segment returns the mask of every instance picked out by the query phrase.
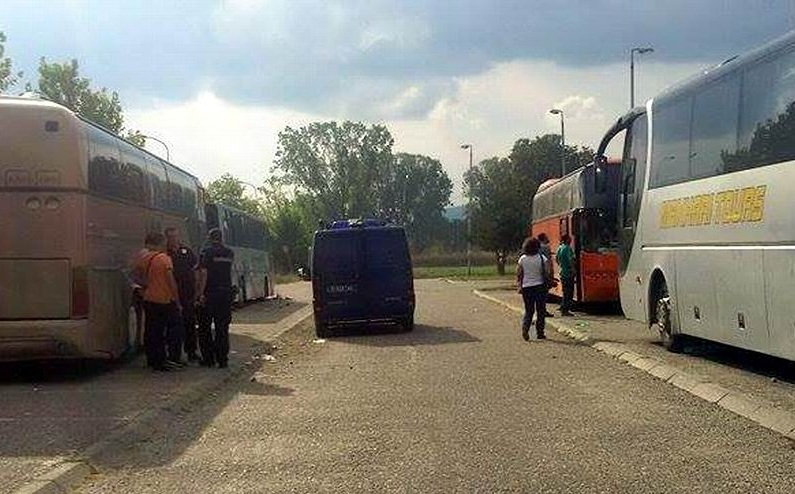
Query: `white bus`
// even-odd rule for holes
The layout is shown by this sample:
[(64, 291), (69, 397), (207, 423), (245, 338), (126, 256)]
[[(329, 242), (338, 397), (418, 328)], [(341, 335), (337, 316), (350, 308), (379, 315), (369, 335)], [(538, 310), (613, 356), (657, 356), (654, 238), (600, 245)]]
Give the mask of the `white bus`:
[(621, 252), (620, 273), (620, 298), (625, 315), (657, 327), (664, 345), (673, 351), (681, 347), (681, 335), (690, 335), (795, 361), (795, 214), (795, 32), (753, 52), (731, 59), (657, 96), (620, 119), (601, 142), (597, 155), (601, 161), (609, 141), (626, 129), (620, 191), (619, 222)]
[(199, 246), (205, 230), (204, 207), (197, 178), (72, 113), (58, 104), (29, 98), (0, 97), (0, 360), (83, 357), (88, 358), (115, 358), (137, 345), (141, 323), (131, 303), (131, 287), (126, 275), (130, 260), (141, 247), (146, 233), (175, 226), (194, 248)]
[(267, 237), (265, 224), (259, 219), (247, 213), (223, 204), (206, 204), (207, 229), (216, 227), (221, 229), (224, 242), (235, 253), (235, 260), (232, 267), (232, 282), (236, 289), (235, 301), (239, 303), (265, 298), (274, 294), (274, 284), (271, 260), (267, 247)]

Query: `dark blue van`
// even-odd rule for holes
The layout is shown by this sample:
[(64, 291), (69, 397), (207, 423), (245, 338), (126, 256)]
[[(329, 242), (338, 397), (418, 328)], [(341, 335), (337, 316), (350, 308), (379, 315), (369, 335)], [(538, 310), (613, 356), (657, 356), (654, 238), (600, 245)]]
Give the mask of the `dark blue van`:
[(334, 326), (361, 324), (396, 323), (406, 331), (413, 331), (415, 300), (411, 261), (404, 228), (377, 220), (358, 221), (336, 221), (329, 228), (315, 232), (312, 250), (312, 262), (311, 271), (313, 291), (313, 304), (317, 337), (327, 337)]

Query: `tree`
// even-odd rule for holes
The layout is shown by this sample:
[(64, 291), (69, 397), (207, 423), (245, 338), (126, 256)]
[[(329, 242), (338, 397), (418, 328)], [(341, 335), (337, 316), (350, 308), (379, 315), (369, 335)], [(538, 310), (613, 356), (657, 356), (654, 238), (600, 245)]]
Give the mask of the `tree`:
[(279, 133), (277, 151), (272, 171), (280, 183), (310, 197), (314, 203), (318, 217), (328, 219), (372, 216), (377, 213), (378, 200), (387, 184), (383, 177), (391, 164), (393, 139), (387, 128), (381, 125), (368, 126), (362, 123), (345, 121), (341, 124), (336, 122), (318, 122), (296, 129), (289, 127)]
[(506, 259), (509, 253), (517, 250), (526, 232), (527, 216), (521, 205), (526, 202), (518, 183), (517, 169), (509, 159), (495, 157), (482, 161), (465, 175), (465, 182), (470, 191), (472, 201), (468, 212), (471, 216), (473, 240), (481, 247), (495, 253), (499, 273), (504, 275)]
[(262, 216), (262, 210), (260, 202), (254, 199), (249, 198), (244, 195), (244, 183), (233, 175), (226, 173), (219, 178), (209, 183), (206, 189), (208, 197), (214, 202), (216, 202), (233, 207), (256, 216)]
[(22, 72), (14, 72), (12, 67), (13, 65), (11, 59), (5, 56), (5, 43), (7, 39), (4, 33), (0, 30), (0, 93), (6, 92), (7, 90), (16, 85), (23, 74)]
[(39, 70), (38, 92), (47, 99), (67, 107), (86, 118), (118, 134), (123, 128), (123, 120), (122, 109), (119, 97), (116, 92), (110, 92), (104, 87), (98, 90), (92, 90), (90, 79), (80, 76), (78, 62), (74, 59), (69, 62), (61, 63), (49, 63), (42, 57), (40, 61)]
[[(470, 212), (472, 216), (473, 239), (479, 246), (496, 254), (499, 272), (503, 273), (506, 254), (517, 250), (523, 238), (528, 234), (532, 216), (532, 199), (541, 183), (551, 178), (560, 177), (560, 135), (546, 134), (530, 140), (525, 138), (517, 140), (507, 158), (493, 158), (483, 161), (464, 177), (472, 195), (472, 206)], [(593, 151), (586, 147), (565, 146), (567, 172), (593, 161)]]
[(423, 155), (403, 153), (398, 153), (384, 178), (385, 184), (378, 199), (380, 216), (392, 218), (405, 226), (410, 240), (415, 249), (422, 250), (434, 240), (435, 233), (445, 227), (444, 208), (449, 205), (453, 184), (440, 162), (436, 159)]
[(452, 183), (438, 160), (427, 156), (403, 153), (392, 154), (393, 138), (386, 127), (346, 121), (342, 123), (332, 122), (315, 123), (296, 129), (288, 127), (279, 134), (279, 143), (273, 168), (274, 182), (293, 191), (296, 199), (300, 198), (302, 214), (314, 221), (374, 216), (393, 220), (405, 226), (411, 242), (415, 248), (422, 249), (430, 243), (433, 234), (443, 223), (443, 212), (452, 191)]

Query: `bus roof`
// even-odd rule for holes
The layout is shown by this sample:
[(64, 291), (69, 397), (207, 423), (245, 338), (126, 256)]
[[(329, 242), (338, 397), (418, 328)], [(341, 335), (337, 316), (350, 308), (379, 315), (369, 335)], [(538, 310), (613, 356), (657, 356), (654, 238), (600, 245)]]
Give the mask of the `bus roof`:
[(686, 94), (697, 87), (717, 79), (739, 68), (778, 52), (792, 47), (795, 43), (795, 29), (786, 34), (767, 43), (762, 46), (739, 55), (735, 55), (716, 65), (706, 69), (667, 88), (653, 98), (655, 101), (672, 99), (682, 94)]
[(144, 148), (138, 146), (107, 128), (86, 118), (66, 107), (53, 101), (38, 97), (5, 95), (0, 95), (0, 106), (8, 105), (18, 107), (29, 107), (32, 109), (47, 109), (59, 111), (73, 117), (118, 139), (155, 158), (188, 175), (200, 184), (198, 177), (184, 169), (158, 156)]

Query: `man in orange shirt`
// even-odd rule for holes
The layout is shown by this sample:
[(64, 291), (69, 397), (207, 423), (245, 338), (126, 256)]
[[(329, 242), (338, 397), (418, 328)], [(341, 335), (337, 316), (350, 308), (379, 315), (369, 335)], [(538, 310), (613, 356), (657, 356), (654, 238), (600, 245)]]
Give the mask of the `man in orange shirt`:
[(144, 343), (148, 366), (157, 371), (166, 371), (172, 369), (174, 365), (169, 365), (166, 359), (166, 335), (169, 328), (179, 324), (181, 310), (176, 282), (173, 275), (173, 267), (171, 259), (166, 252), (165, 236), (161, 233), (151, 233), (146, 236), (145, 243), (145, 250), (140, 257), (135, 268), (140, 272), (139, 278), (146, 281), (142, 289), (142, 297), (144, 302), (145, 318), (145, 326)]

